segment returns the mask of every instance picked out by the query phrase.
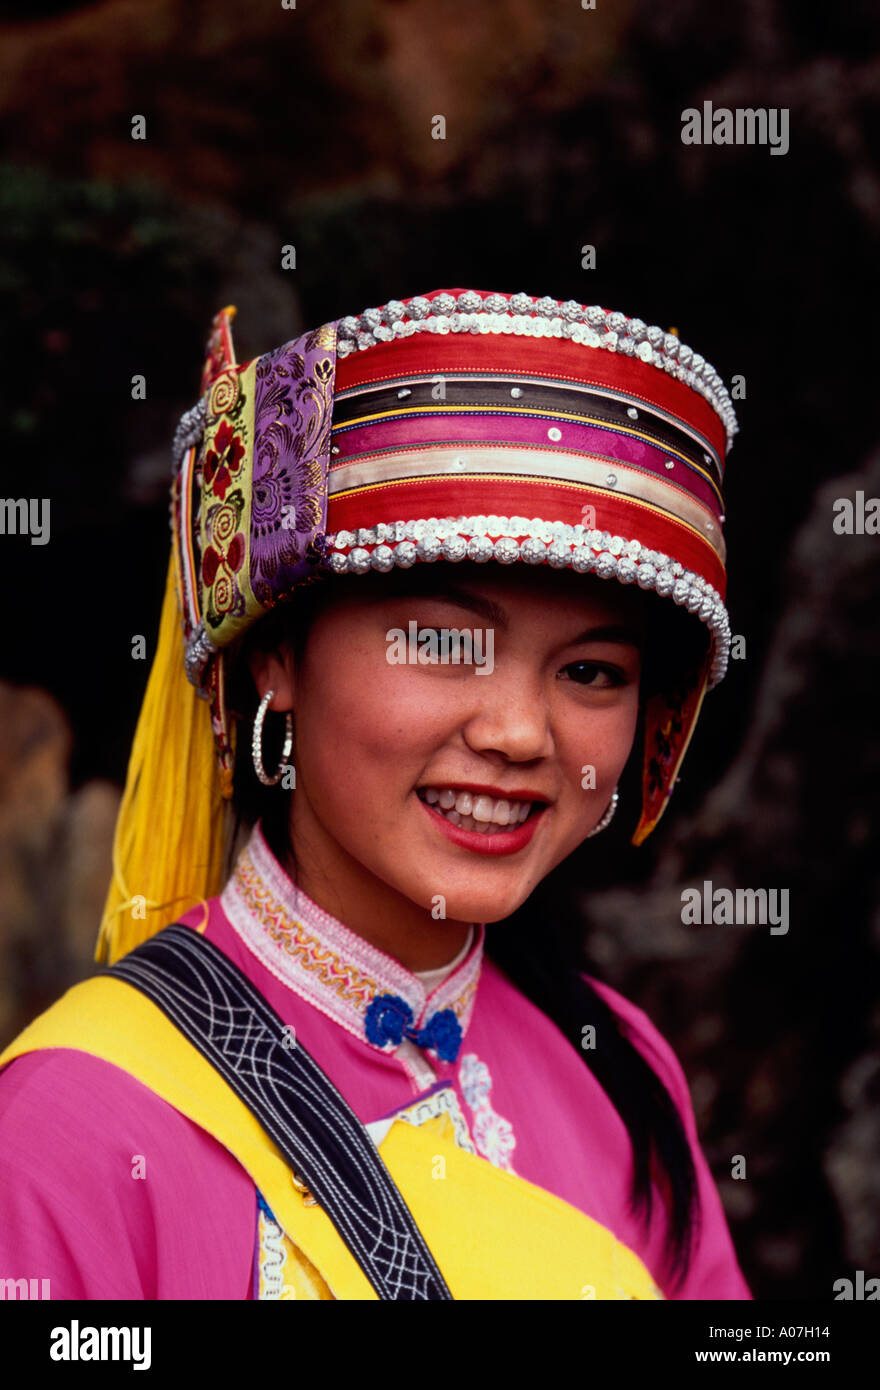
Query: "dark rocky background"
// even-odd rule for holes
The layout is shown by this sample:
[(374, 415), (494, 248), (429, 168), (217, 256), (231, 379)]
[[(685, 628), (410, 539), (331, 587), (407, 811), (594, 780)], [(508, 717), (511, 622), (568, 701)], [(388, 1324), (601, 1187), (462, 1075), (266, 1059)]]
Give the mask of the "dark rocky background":
[[(880, 1276), (880, 1038), (877, 865), (879, 536), (836, 536), (830, 528), (835, 497), (880, 494), (876, 423), (877, 257), (880, 226), (878, 5), (858, 0), (836, 7), (758, 0), (722, 7), (691, 0), (601, 0), (592, 12), (569, 0), (345, 0), (302, 0), (289, 12), (275, 0), (112, 0), (91, 4), (0, 4), (0, 328), (4, 495), (51, 497), (51, 544), (0, 537), (4, 606), (0, 699), (0, 1043), (87, 968), (108, 871), (112, 821), (148, 663), (131, 660), (132, 634), (155, 635), (167, 552), (168, 443), (179, 413), (195, 400), (204, 334), (216, 308), (236, 302), (239, 355), (250, 357), (329, 317), (445, 285), (579, 297), (675, 327), (723, 373), (748, 383), (727, 481), (731, 616), (747, 652), (707, 702), (670, 814), (641, 851), (627, 845), (637, 795), (632, 784), (600, 854), (575, 856), (565, 878), (584, 913), (595, 970), (649, 1011), (681, 1056), (745, 1270), (758, 1297), (831, 1299), (833, 1281), (858, 1269)], [(717, 106), (789, 107), (791, 151), (680, 144), (681, 110), (707, 99)], [(681, 926), (680, 889), (702, 883), (790, 889), (791, 929)], [(131, 375), (147, 375), (147, 401), (131, 401)], [(296, 245), (297, 271), (280, 270), (282, 244)], [(597, 270), (580, 269), (582, 244), (597, 246)], [(129, 138), (135, 114), (146, 116), (147, 140)], [(433, 115), (446, 116), (447, 139), (431, 139)], [(746, 1180), (729, 1177), (734, 1154), (746, 1157)]]

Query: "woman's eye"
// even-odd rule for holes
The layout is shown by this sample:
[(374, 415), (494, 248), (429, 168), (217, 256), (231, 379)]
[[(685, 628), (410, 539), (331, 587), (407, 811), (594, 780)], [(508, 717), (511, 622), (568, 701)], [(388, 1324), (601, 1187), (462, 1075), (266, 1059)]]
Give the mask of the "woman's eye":
[(618, 668), (595, 662), (581, 661), (568, 664), (561, 673), (564, 678), (568, 678), (581, 685), (599, 689), (604, 688), (612, 688), (623, 684), (625, 679), (624, 675)]

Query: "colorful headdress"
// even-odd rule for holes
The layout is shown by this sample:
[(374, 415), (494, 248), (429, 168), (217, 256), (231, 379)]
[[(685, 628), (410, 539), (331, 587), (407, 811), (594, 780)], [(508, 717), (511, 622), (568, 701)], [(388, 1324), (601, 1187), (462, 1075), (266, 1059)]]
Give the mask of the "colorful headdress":
[(634, 843), (647, 837), (665, 808), (705, 694), (725, 673), (729, 648), (721, 487), (726, 453), (738, 428), (729, 395), (714, 368), (671, 333), (602, 307), (455, 289), (398, 301), (323, 326), (245, 364), (235, 362), (229, 307), (214, 318), (198, 404), (183, 418), (174, 439), (173, 550), (160, 641), (136, 737), (116, 838), (114, 876), (98, 949), (114, 958), (172, 919), (180, 904), (220, 890), (224, 839), (224, 801), (232, 792), (234, 733), (225, 702), (225, 649), (267, 611), (321, 573), (360, 574), (438, 560), (543, 564), (639, 585), (685, 608), (707, 628), (706, 660), (675, 687), (650, 697), (645, 713), (643, 803)]

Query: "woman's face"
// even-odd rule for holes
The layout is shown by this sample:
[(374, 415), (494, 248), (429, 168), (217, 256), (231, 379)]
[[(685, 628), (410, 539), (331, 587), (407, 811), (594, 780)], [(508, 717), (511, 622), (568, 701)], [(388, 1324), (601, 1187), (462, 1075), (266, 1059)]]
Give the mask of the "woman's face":
[[(274, 688), (273, 710), (294, 709), (296, 789), (292, 799), (292, 836), (303, 888), (327, 905), (327, 885), (332, 885), (335, 913), (352, 924), (371, 893), (387, 907), (402, 901), (442, 921), (500, 921), (520, 906), (539, 882), (582, 841), (603, 815), (631, 750), (637, 721), (643, 627), (641, 594), (615, 583), (553, 570), (441, 563), (387, 576), (364, 576), (348, 583), (314, 621), (299, 668), (288, 650), (265, 659), (255, 672), (260, 693)], [(474, 633), (471, 661), (425, 660), (445, 653), (438, 639), (424, 634), (446, 628)]]

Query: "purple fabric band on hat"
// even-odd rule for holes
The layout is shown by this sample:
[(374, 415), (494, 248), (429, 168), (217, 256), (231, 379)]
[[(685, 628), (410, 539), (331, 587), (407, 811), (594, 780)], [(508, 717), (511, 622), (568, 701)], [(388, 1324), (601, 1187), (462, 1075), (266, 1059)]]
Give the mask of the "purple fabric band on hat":
[(252, 492), (251, 585), (259, 603), (270, 603), (311, 572), (319, 557), (315, 542), (326, 527), (326, 489), (336, 356), (333, 335), (324, 329), (304, 334), (261, 358), (257, 366), (254, 411), (254, 462)]

